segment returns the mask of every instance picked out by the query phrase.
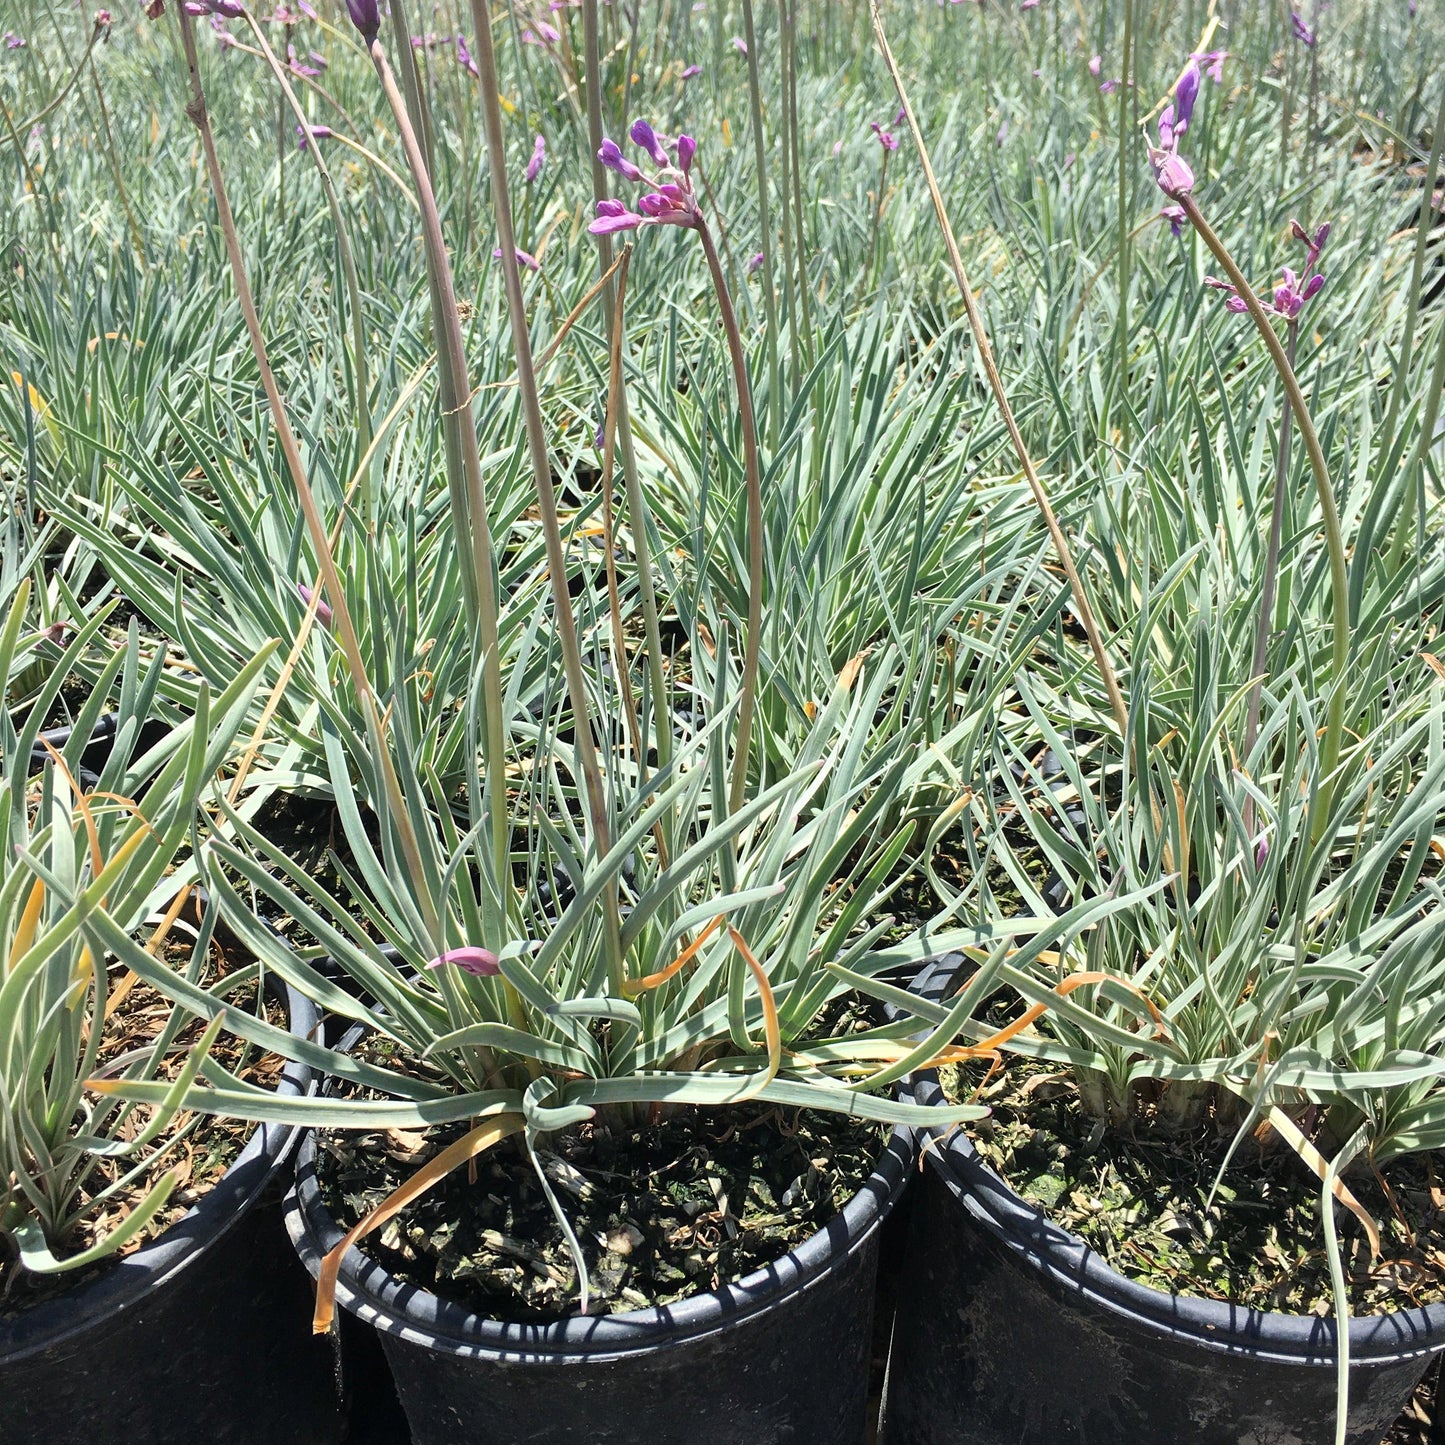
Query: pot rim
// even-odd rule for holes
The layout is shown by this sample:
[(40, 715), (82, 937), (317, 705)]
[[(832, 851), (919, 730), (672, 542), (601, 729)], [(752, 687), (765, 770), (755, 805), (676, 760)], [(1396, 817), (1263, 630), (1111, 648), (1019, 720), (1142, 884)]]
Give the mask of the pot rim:
[[(184, 1215), (149, 1244), (112, 1262), (104, 1272), (13, 1317), (0, 1317), (0, 1369), (60, 1345), (91, 1328), (106, 1317), (135, 1308), (145, 1295), (167, 1284), (230, 1231), (256, 1201), (285, 1162), (300, 1135), (300, 1125), (261, 1124), (253, 1130), (241, 1152), (215, 1184)], [(285, 986), (289, 1028), (302, 1037), (314, 1032), (319, 1018), (315, 1006), (289, 984)], [(278, 1087), (278, 1094), (290, 1097), (311, 1093), (315, 1085), (309, 1065), (287, 1060)]]
[[(1261, 1310), (1201, 1296), (1168, 1294), (1117, 1272), (1081, 1238), (1058, 1225), (1016, 1193), (976, 1152), (964, 1129), (930, 1128), (922, 1145), (923, 1164), (934, 1171), (972, 1219), (1028, 1267), (1041, 1272), (1062, 1292), (1141, 1325), (1212, 1349), (1251, 1354), (1292, 1364), (1336, 1365), (1336, 1321), (1331, 1318)], [(1349, 1318), (1350, 1365), (1384, 1364), (1445, 1349), (1445, 1302), (1406, 1310)], [(962, 955), (945, 955), (924, 965), (912, 985), (915, 991), (941, 993), (962, 961)], [(934, 1108), (946, 1102), (935, 1072), (907, 1080), (916, 1103)]]
[[(811, 1287), (843, 1264), (879, 1227), (907, 1185), (917, 1156), (914, 1131), (895, 1125), (868, 1178), (828, 1224), (779, 1259), (721, 1287), (669, 1305), (607, 1315), (575, 1316), (548, 1324), (523, 1324), (489, 1319), (415, 1285), (403, 1283), (354, 1244), (342, 1259), (336, 1298), (346, 1309), (382, 1332), (444, 1354), (531, 1363), (600, 1363), (682, 1343), (729, 1328)], [(298, 1147), (294, 1179), (285, 1201), (286, 1224), (297, 1253), (314, 1279), (324, 1255), (345, 1236), (325, 1206), (315, 1172), (316, 1132), (307, 1129)]]

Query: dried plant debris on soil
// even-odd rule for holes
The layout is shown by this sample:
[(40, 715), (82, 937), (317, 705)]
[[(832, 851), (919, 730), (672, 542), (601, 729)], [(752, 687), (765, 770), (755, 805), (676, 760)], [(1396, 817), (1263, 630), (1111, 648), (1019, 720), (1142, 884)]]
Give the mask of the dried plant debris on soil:
[[(1320, 1181), (1292, 1149), (1269, 1130), (1244, 1139), (1221, 1179), (1211, 1205), (1205, 1206), (1240, 1119), (1207, 1120), (1192, 1132), (1167, 1139), (1150, 1133), (1147, 1112), (1129, 1129), (1107, 1129), (1083, 1110), (1069, 1078), (1023, 1058), (1010, 1058), (1004, 1076), (978, 1097), (992, 1109), (990, 1117), (968, 1126), (969, 1136), (983, 1158), (1014, 1190), (1057, 1224), (1079, 1236), (1119, 1273), (1162, 1291), (1231, 1301), (1264, 1310), (1325, 1315), (1334, 1311), (1319, 1203)], [(1381, 1257), (1373, 1260), (1365, 1232), (1350, 1213), (1335, 1207), (1353, 1315), (1411, 1308), (1445, 1299), (1445, 1156), (1424, 1154), (1395, 1159), (1378, 1174), (1367, 1164), (1348, 1173), (1347, 1186), (1381, 1228)], [(949, 1098), (971, 1098), (980, 1076), (951, 1066), (940, 1074)]]
[[(659, 1306), (712, 1289), (772, 1262), (822, 1228), (860, 1188), (883, 1148), (887, 1129), (872, 1122), (813, 1112), (741, 1106), (730, 1110), (677, 1110), (644, 1127), (628, 1128), (596, 1121), (548, 1141), (555, 1152), (541, 1154), (544, 1170), (583, 1248), (595, 1314)], [(478, 1160), (474, 1180), (461, 1168), (360, 1246), (397, 1276), (488, 1317), (521, 1323), (554, 1321), (578, 1312), (579, 1288), (572, 1256), (519, 1141), (508, 1140)], [(383, 1134), (326, 1136), (317, 1170), (328, 1207), (347, 1226), (362, 1217), (463, 1131), (460, 1126), (415, 1134), (393, 1129)]]
[[(39, 1275), (19, 1267), (18, 1258), (0, 1246), (0, 1317), (12, 1316), (106, 1272), (115, 1261), (150, 1244), (185, 1215), (218, 1182), (243, 1149), (254, 1127), (248, 1122), (182, 1112), (145, 1155), (147, 1166), (143, 1173), (96, 1210), (87, 1211), (68, 1240), (59, 1242), (57, 1254), (78, 1254), (115, 1230), (165, 1173), (178, 1170), (180, 1180), (164, 1205), (143, 1231), (96, 1264), (56, 1274)], [(113, 966), (109, 996), (113, 1006), (104, 1024), (104, 1035), (96, 1067), (97, 1074), (113, 1071), (126, 1056), (149, 1052), (172, 1016), (173, 1005), (149, 985), (135, 981), (127, 988), (125, 970)], [(262, 1054), (224, 1030), (210, 1056), (247, 1083), (271, 1090), (277, 1086), (285, 1063), (277, 1054)], [(140, 1160), (96, 1158), (75, 1203), (82, 1208)], [(205, 1026), (205, 1021), (188, 1017), (154, 1078), (174, 1079)], [(155, 1112), (150, 1105), (135, 1105), (114, 1134), (117, 1139), (135, 1139)], [(254, 1013), (255, 985), (243, 984), (227, 1000), (233, 1008)], [(285, 1027), (285, 1011), (267, 1001), (266, 1012), (270, 1022)], [(181, 947), (175, 967), (183, 973), (190, 950)]]

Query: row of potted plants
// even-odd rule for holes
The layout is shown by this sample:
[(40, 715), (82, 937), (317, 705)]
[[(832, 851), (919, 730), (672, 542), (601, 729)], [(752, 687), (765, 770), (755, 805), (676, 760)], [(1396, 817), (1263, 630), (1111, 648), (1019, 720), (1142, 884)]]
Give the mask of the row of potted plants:
[[(1441, 1148), (1441, 694), (1427, 653), (1442, 559), (1408, 550), (1430, 427), (1344, 519), (1294, 365), (1328, 230), (1296, 227), (1308, 264), (1261, 303), (1200, 210), (1182, 140), (1196, 123), (1201, 68), (1184, 64), (1149, 151), (1169, 208), (1209, 246), (1275, 370), (1278, 469), (1262, 534), (1250, 509), (1220, 506), (1218, 479), (1141, 498), (1098, 489), (1094, 546), (1080, 565), (1015, 424), (937, 187), (932, 188), (970, 323), (1026, 483), (968, 495), (962, 522), (930, 533), (922, 515), (883, 566), (906, 611), (837, 594), (823, 647), (771, 625), (770, 533), (800, 526), (807, 556), (861, 498), (801, 520), (765, 486), (787, 459), (758, 434), (744, 336), (695, 176), (696, 143), (635, 122), (625, 148), (603, 134), (601, 85), (587, 86), (609, 355), (599, 477), (579, 511), (561, 505), (512, 221), (490, 18), (474, 5), (475, 53), (517, 390), (507, 481), (490, 485), (469, 400), (474, 394), (401, 8), (390, 48), (375, 3), (346, 2), (405, 151), (427, 261), (449, 486), (420, 543), (405, 499), (373, 491), (369, 445), (332, 516), (271, 365), (208, 113), (194, 21), (230, 3), (187, 5), (174, 17), (219, 225), (275, 436), (264, 542), (215, 466), (216, 507), (172, 498), (189, 553), (239, 546), (216, 634), (178, 586), (170, 620), (199, 676), (186, 720), (140, 741), (166, 662), (143, 667), (138, 632), (104, 664), (68, 740), (39, 734), (105, 617), (57, 644), (15, 590), (0, 659), (25, 702), (1, 722), (11, 864), (0, 887), (3, 1224), (11, 1290), (98, 1264), (166, 1216), (199, 1118), (258, 1126), (202, 1205), (106, 1273), (22, 1311), (0, 1337), (6, 1440), (95, 1439), (121, 1421), (158, 1439), (190, 1439), (198, 1407), (171, 1379), (239, 1395), (233, 1439), (333, 1439), (342, 1428), (329, 1345), (339, 1307), (381, 1335), (415, 1439), (860, 1440), (880, 1232), (920, 1159), (883, 1426), (890, 1441), (1090, 1438), (1377, 1442), (1445, 1339), (1408, 1164)], [(1054, 1226), (1030, 1199), (1029, 1144), (995, 1145), (997, 1118), (1036, 1120), (1051, 1096), (1079, 1128), (1070, 1158), (1167, 1142), (1198, 1164), (1316, 1180), (1325, 1278), (1297, 1314), (1194, 1298), (1195, 1246), (1169, 1260), (1167, 1291), (1112, 1268), (1102, 1235)], [(611, 236), (668, 226), (701, 249), (737, 408), (724, 419), (721, 497), (700, 499), (694, 566), (673, 567), (630, 452), (625, 278), (656, 238), (612, 256)], [(326, 877), (274, 838), (261, 808), (288, 774), (325, 799), (340, 832)], [(132, 1335), (87, 1402), (59, 1420), (54, 1380), (105, 1338), (168, 1317), (163, 1349)], [(79, 508), (66, 520), (164, 613), (163, 577)], [(270, 1186), (294, 1146), (284, 1226), (316, 1289), (310, 1341)], [(867, 526), (847, 533), (830, 571), (879, 566)], [(795, 1159), (795, 1175), (758, 1194), (748, 1155)], [(598, 9), (579, 13), (588, 77), (598, 75)], [(91, 749), (110, 697), (121, 719), (100, 758)], [(287, 73), (255, 24), (256, 47), (293, 105)], [(263, 1390), (241, 1385), (263, 1357), (286, 1362)], [(1288, 460), (1296, 429), (1310, 469), (1298, 488)], [(1352, 1290), (1387, 1306), (1350, 1322)], [(1390, 1247), (1394, 1291), (1368, 1292)], [(287, 1061), (281, 1078), (256, 1076), (257, 1053)], [(1206, 1227), (1217, 1178), (1182, 1235)]]

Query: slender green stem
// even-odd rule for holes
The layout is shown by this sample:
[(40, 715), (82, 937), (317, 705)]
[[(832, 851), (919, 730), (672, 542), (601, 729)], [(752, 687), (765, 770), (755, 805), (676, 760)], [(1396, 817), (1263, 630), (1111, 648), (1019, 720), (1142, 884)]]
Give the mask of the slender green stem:
[(125, 185), (117, 154), (99, 74), (92, 57), (90, 62), (91, 76), (97, 99), (109, 164), (124, 211), (134, 250), (142, 267), (148, 265), (140, 228)]
[(23, 154), (24, 148), (21, 137), (28, 136), (34, 129), (60, 106), (73, 89), (84, 71), (96, 44), (105, 27), (96, 23), (92, 29), (85, 51), (59, 92), (37, 113), (18, 125), (11, 120), (10, 130), (12, 141)]
[(1445, 85), (1442, 85), (1441, 98), (1423, 184), (1410, 277), (1407, 310), (1394, 381), (1378, 453), (1387, 460), (1390, 456), (1400, 413), (1407, 392), (1413, 356), (1413, 345), (1419, 310), (1424, 268), (1434, 212), (1434, 191), (1445, 143)]
[[(576, 742), (597, 858), (605, 856), (611, 848), (611, 829), (595, 741), (580, 648), (567, 583), (567, 559), (561, 533), (545, 429), (535, 375), (509, 199), (505, 146), (492, 35), (485, 0), (471, 0), (485, 129), (502, 270), (534, 483), (536, 489), (563, 666), (573, 715)], [(604, 891), (605, 944), (609, 981), (615, 996), (621, 996), (626, 978), (616, 886)]]
[[(1436, 357), (1427, 387), (1420, 428), (1415, 447), (1404, 469), (1404, 475), (1409, 478), (1422, 466), (1427, 452), (1434, 441), (1442, 394), (1445, 389), (1445, 324), (1441, 324)], [(1403, 564), (1406, 540), (1413, 530), (1408, 524), (1412, 519), (1401, 507), (1387, 562), (1387, 575), (1396, 576)]]
[(1130, 734), (1128, 709), (1068, 542), (1015, 419), (965, 267), (919, 125), (883, 27), (878, 0), (869, 0), (873, 29), (909, 125), (973, 335), (992, 392), (1035, 503), (1046, 523), (1056, 555), (1070, 585), (1073, 609), (1086, 635), (1119, 732), (1121, 746), (1127, 747)]
[(745, 647), (735, 740), (735, 754), (729, 792), (729, 812), (737, 812), (745, 797), (748, 764), (760, 665), (763, 598), (765, 579), (764, 533), (760, 463), (755, 416), (741, 335), (716, 248), (706, 221), (699, 218), (698, 230), (716, 294), (733, 369), (744, 455), (748, 546), (747, 611)]
[(427, 883), (420, 850), (385, 738), (383, 725), (324, 523), (307, 477), (305, 466), (269, 359), (210, 125), (191, 18), (182, 8), (177, 10), (191, 94), (185, 113), (198, 130), (234, 284), (272, 418), (314, 550), (333, 613), (333, 625), (343, 653), (383, 783), (386, 806), (396, 828), (426, 927), (439, 954), (445, 945), (441, 919)]
[(368, 50), (399, 130), (420, 205), (424, 241), (435, 280), (437, 307), (434, 319), (439, 355), (444, 352), (449, 365), (441, 373), (443, 408), (454, 419), (464, 485), (451, 493), (454, 505), (459, 489), (465, 503), (452, 511), (458, 542), (469, 548), (475, 591), (474, 635), (481, 653), (486, 758), (484, 784), (493, 851), (493, 871), (489, 901), (490, 923), (502, 937), (511, 890), (509, 857), (510, 837), (505, 780), (507, 746), (500, 653), (498, 584), (471, 398), (471, 390), (452, 275), (430, 177), (420, 143), (379, 40), (372, 38)]
[[(1134, 48), (1134, 0), (1124, 0), (1122, 65), (1122, 78), (1118, 93), (1117, 133), (1119, 150), (1118, 161), (1117, 229), (1119, 237), (1117, 255), (1117, 384), (1119, 397), (1126, 400), (1129, 387), (1129, 349), (1131, 340), (1129, 322), (1129, 289), (1131, 273), (1131, 246), (1129, 238), (1129, 185), (1132, 148), (1128, 143), (1129, 130), (1128, 119), (1130, 102), (1133, 98)], [(1125, 443), (1128, 439), (1128, 403), (1121, 408), (1120, 427)]]
[[(660, 768), (668, 767), (673, 755), (672, 719), (664, 667), (664, 658), (649, 536), (649, 517), (635, 459), (625, 386), (618, 395), (616, 427), (636, 563), (640, 604), (642, 608), (653, 702), (654, 739)], [(583, 15), (587, 116), (591, 154), (594, 202), (607, 197), (607, 173), (597, 154), (603, 142), (602, 91), (597, 0), (584, 0)], [(605, 324), (609, 334), (613, 333), (615, 294), (610, 279), (604, 286), (602, 301)], [(613, 267), (611, 237), (599, 236), (599, 265), (604, 275)], [(664, 831), (670, 849), (673, 834), (670, 825)]]
[(778, 332), (773, 255), (775, 239), (771, 216), (758, 53), (751, 0), (742, 0), (743, 11), (758, 201), (766, 334), (765, 340), (769, 379), (769, 444), (775, 451), (782, 407), (778, 351)]
[(881, 219), (887, 182), (888, 163), (890, 153), (887, 148), (883, 148), (877, 197), (873, 219), (872, 232), (869, 249), (870, 269), (872, 284), (876, 286), (881, 279), (881, 260), (880, 247)]
[(1345, 682), (1349, 656), (1349, 599), (1347, 562), (1338, 508), (1323, 451), (1291, 362), (1256, 294), (1224, 245), (1203, 216), (1191, 194), (1177, 196), (1192, 225), (1219, 262), (1247, 308), (1267, 348), (1284, 387), (1310, 461), (1316, 485), (1330, 564), (1332, 609), (1332, 664), (1326, 729), (1321, 751), (1322, 781), (1318, 818), (1328, 816), (1328, 802), (1343, 737), (1344, 723)]
[[(310, 138), (308, 119), (280, 63), (255, 16), (248, 9), (246, 16), (262, 53), (280, 85), (284, 101), (308, 140), (307, 149), (311, 154), (326, 197), (335, 232), (350, 314), (358, 439), (358, 455), (364, 456), (370, 446), (372, 431), (369, 400), (370, 390), (366, 353), (365, 323), (359, 283), (347, 227), (337, 192), (319, 144)], [(370, 521), (374, 516), (374, 491), (371, 480), (372, 468), (367, 466), (362, 482), (363, 515)]]
[[(1248, 700), (1243, 752), (1246, 765), (1253, 752), (1258, 731), (1266, 657), (1277, 583), (1277, 573), (1283, 526), (1285, 491), (1288, 481), (1292, 433), (1292, 402), (1286, 393), (1283, 404), (1277, 450), (1277, 463), (1266, 552), (1262, 572), (1260, 603), (1250, 672), (1254, 679)], [(1286, 353), (1290, 366), (1294, 365), (1298, 333), (1298, 321), (1292, 319), (1288, 325)], [(1245, 813), (1246, 832), (1253, 832), (1253, 797), (1246, 800)]]

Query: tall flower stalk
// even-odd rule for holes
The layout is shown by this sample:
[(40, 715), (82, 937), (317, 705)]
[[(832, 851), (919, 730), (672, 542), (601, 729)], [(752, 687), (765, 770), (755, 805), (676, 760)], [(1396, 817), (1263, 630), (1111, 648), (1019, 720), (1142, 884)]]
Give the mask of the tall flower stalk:
[[(434, 322), (439, 358), (446, 357), (439, 373), (442, 406), (459, 453), (460, 477), (452, 476), (449, 489), (454, 529), (459, 543), (469, 549), (471, 586), (464, 594), (473, 609), (472, 624), (480, 655), (485, 735), (484, 803), (492, 842), (493, 866), (488, 889), (489, 925), (501, 933), (507, 913), (510, 890), (510, 834), (505, 785), (506, 733), (500, 651), (498, 585), (477, 437), (471, 410), (471, 390), (453, 279), (428, 166), (421, 141), (377, 34), (380, 22), (377, 0), (346, 0), (392, 112), (417, 192), (425, 248), (434, 290)], [(509, 236), (503, 243), (504, 253), (516, 265)]]
[[(1285, 391), (1311, 465), (1329, 557), (1332, 640), (1325, 733), (1321, 745), (1321, 785), (1315, 827), (1322, 827), (1327, 816), (1344, 733), (1345, 677), (1349, 659), (1349, 593), (1347, 561), (1338, 507), (1322, 448), (1290, 358), (1271, 321), (1271, 314), (1297, 315), (1299, 306), (1323, 284), (1321, 278), (1308, 278), (1297, 291), (1287, 276), (1288, 299), (1282, 301), (1277, 289), (1275, 305), (1267, 310), (1194, 200), (1195, 174), (1179, 152), (1179, 141), (1188, 130), (1201, 83), (1198, 68), (1192, 61), (1176, 86), (1175, 99), (1158, 117), (1159, 145), (1148, 148), (1158, 186), (1182, 212), (1225, 271), (1232, 308), (1247, 311), (1266, 346)], [(1328, 233), (1326, 229), (1312, 249), (1312, 261)]]
[(742, 0), (745, 37), (745, 53), (748, 75), (760, 228), (767, 359), (769, 384), (769, 433), (772, 446), (776, 448), (778, 427), (782, 408), (779, 370), (775, 280), (772, 260), (775, 237), (771, 215), (758, 52), (754, 22), (752, 0)]
[[(476, 36), (476, 54), (498, 240), (530, 458), (539, 507), (566, 683), (573, 714), (577, 749), (596, 854), (600, 859), (611, 850), (611, 832), (579, 643), (567, 583), (567, 560), (559, 521), (545, 429), (533, 362), (509, 199), (505, 146), (493, 42), (485, 0), (470, 0)], [(604, 891), (604, 930), (609, 982), (615, 996), (622, 997), (626, 980), (615, 879)]]
[[(659, 617), (649, 536), (649, 517), (634, 456), (630, 418), (625, 388), (619, 390), (613, 424), (620, 458), (637, 567), (638, 595), (643, 614), (649, 674), (653, 698), (654, 740), (660, 769), (666, 769), (673, 755), (672, 718), (668, 707)], [(607, 172), (598, 155), (604, 139), (598, 0), (583, 0), (583, 18), (587, 119), (590, 140), (594, 204), (607, 198)], [(614, 289), (610, 280), (604, 283), (602, 300), (605, 325), (610, 335), (616, 328)], [(604, 276), (613, 268), (612, 243), (609, 235), (598, 236), (599, 264)], [(611, 486), (611, 475), (604, 475), (603, 486)]]
[(597, 154), (600, 162), (627, 181), (653, 186), (638, 199), (636, 212), (619, 199), (605, 199), (596, 203), (597, 216), (590, 228), (595, 235), (606, 236), (651, 225), (674, 225), (697, 232), (708, 266), (728, 346), (738, 398), (738, 412), (744, 454), (748, 559), (746, 634), (728, 806), (735, 813), (743, 804), (760, 667), (763, 595), (765, 580), (764, 532), (760, 459), (755, 414), (741, 333), (717, 248), (693, 188), (691, 177), (696, 150), (695, 140), (685, 134), (678, 137), (671, 153), (646, 121), (637, 121), (630, 137), (658, 169), (655, 175), (648, 174), (624, 155), (615, 142), (605, 139)]
[[(334, 183), (320, 145), (308, 143), (306, 148), (310, 153), (325, 195), (336, 235), (337, 250), (347, 295), (352, 335), (352, 373), (356, 391), (356, 412), (358, 455), (365, 455), (371, 443), (370, 390), (366, 348), (365, 322), (359, 282), (349, 236)], [(255, 16), (248, 10), (245, 14), (261, 52), (281, 88), (284, 103), (290, 110), (304, 138), (310, 140), (311, 129), (308, 118), (290, 84), (286, 70), (279, 61)], [(361, 488), (363, 513), (369, 521), (374, 515), (375, 498), (371, 480), (372, 468), (367, 466)]]
[(318, 563), (333, 615), (333, 622), (381, 776), (387, 807), (394, 820), (405, 864), (414, 884), (424, 925), (439, 951), (445, 946), (437, 902), (429, 889), (419, 843), (408, 813), (385, 736), (384, 727), (329, 540), (268, 355), (210, 125), (191, 15), (181, 6), (178, 15), (191, 96), (185, 112), (198, 130), (228, 259), (242, 314), (276, 431)]

